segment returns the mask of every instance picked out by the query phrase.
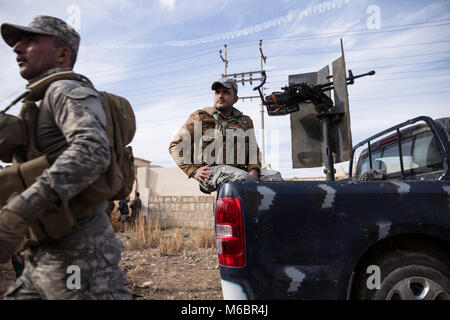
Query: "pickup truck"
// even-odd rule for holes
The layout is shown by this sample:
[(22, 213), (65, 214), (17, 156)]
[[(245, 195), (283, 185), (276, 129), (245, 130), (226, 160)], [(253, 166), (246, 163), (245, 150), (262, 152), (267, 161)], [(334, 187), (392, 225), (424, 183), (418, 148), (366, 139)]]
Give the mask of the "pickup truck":
[[(244, 183), (226, 183), (218, 191), (215, 208), (215, 232), (224, 299), (390, 299), (395, 300), (450, 299), (450, 118), (434, 119), (423, 116), (402, 123), (373, 136), (353, 147), (349, 178), (341, 181), (299, 181)], [(356, 150), (367, 146), (358, 156), (357, 165), (352, 165)]]

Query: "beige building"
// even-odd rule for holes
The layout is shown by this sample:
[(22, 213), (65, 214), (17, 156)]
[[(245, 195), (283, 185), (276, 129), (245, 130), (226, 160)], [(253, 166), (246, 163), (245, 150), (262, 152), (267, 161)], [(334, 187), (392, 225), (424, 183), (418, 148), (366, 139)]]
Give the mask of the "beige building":
[(150, 161), (138, 158), (135, 158), (136, 178), (136, 189), (140, 194), (142, 205), (141, 213), (145, 216), (149, 217), (154, 221), (159, 220), (162, 227), (190, 227), (213, 228), (213, 217), (212, 213), (213, 209), (214, 196), (205, 194), (200, 192), (197, 181), (187, 178), (185, 174), (178, 168), (164, 168), (157, 166), (152, 166)]

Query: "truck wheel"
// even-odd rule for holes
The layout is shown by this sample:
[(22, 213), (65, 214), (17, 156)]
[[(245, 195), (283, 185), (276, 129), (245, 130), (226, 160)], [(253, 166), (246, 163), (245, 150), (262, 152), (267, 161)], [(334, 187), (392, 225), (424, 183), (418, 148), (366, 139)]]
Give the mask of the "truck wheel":
[[(397, 251), (374, 260), (370, 263), (365, 265), (355, 276), (355, 286), (354, 296), (356, 299), (379, 300), (450, 300), (450, 263), (446, 257), (441, 254), (431, 255), (427, 253), (404, 251), (397, 250)], [(377, 281), (373, 266), (379, 267), (380, 274), (378, 288), (373, 288)], [(368, 270), (372, 270), (368, 274)]]

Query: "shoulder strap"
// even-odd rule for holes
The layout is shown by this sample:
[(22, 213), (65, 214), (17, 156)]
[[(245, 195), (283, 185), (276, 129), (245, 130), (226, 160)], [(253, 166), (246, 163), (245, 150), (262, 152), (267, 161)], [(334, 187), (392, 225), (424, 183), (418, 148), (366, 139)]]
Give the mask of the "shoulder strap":
[(216, 109), (213, 107), (204, 107), (202, 110), (207, 113), (211, 116), (214, 116), (212, 115), (216, 114)]
[(0, 113), (4, 113), (8, 111), (12, 107), (16, 104), (23, 99), (27, 101), (37, 101), (42, 99), (48, 87), (54, 82), (60, 80), (77, 80), (82, 82), (86, 84), (95, 90), (95, 89), (90, 80), (83, 76), (75, 73), (72, 71), (65, 71), (61, 72), (55, 73), (41, 79), (32, 84), (27, 85), (27, 90), (11, 102), (4, 110), (0, 111)]
[(58, 72), (45, 77), (27, 86), (28, 91), (29, 93), (26, 97), (27, 100), (32, 101), (37, 101), (42, 99), (48, 87), (54, 82), (60, 80), (75, 80), (82, 81), (82, 77), (72, 71), (64, 71), (62, 72)]

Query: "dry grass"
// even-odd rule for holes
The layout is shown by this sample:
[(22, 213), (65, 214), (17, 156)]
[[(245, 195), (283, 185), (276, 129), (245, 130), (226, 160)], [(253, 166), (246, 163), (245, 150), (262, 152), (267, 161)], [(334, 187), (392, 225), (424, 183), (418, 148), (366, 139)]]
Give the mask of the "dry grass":
[(130, 239), (128, 247), (129, 250), (134, 250), (150, 248), (156, 248), (159, 244), (161, 237), (161, 229), (160, 224), (158, 219), (155, 223), (149, 219), (148, 221), (144, 217), (140, 217), (137, 222), (135, 226), (129, 225), (126, 226), (126, 231), (130, 234)]
[(146, 220), (143, 216), (139, 220), (136, 225), (137, 226), (127, 225), (125, 229), (129, 236), (129, 241), (127, 247), (128, 250), (138, 250), (150, 248), (158, 248), (160, 255), (164, 256), (182, 253), (186, 255), (189, 249), (206, 248), (215, 248), (215, 238), (214, 231), (210, 229), (198, 229), (176, 228), (162, 230), (159, 221)]
[(118, 204), (116, 203), (117, 201), (115, 203), (115, 208), (112, 210), (110, 220), (113, 227), (116, 232), (118, 232), (120, 229), (120, 223), (118, 220), (120, 213), (118, 209)]
[(170, 233), (162, 237), (160, 242), (159, 247), (160, 254), (164, 256), (182, 252), (182, 250), (185, 254), (187, 251), (187, 246), (188, 248), (187, 242), (183, 235), (179, 229), (177, 229), (173, 232), (170, 232)]
[(193, 241), (196, 247), (199, 248), (214, 248), (215, 246), (215, 237), (214, 230), (210, 229), (198, 229), (194, 237)]

